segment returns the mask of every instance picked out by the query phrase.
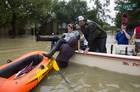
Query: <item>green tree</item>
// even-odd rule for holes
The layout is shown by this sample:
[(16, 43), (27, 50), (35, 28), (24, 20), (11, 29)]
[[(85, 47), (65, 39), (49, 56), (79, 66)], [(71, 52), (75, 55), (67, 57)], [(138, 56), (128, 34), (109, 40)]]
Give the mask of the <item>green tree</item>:
[(138, 0), (118, 0), (115, 2), (117, 6), (116, 5), (115, 10), (119, 11), (118, 12), (117, 17), (116, 15), (115, 23), (117, 27), (120, 27), (121, 23), (120, 25), (121, 21), (120, 18), (121, 20), (121, 16), (123, 13), (127, 13), (129, 21), (128, 25), (133, 28), (136, 26), (138, 21), (140, 21), (140, 1)]
[(88, 9), (86, 1), (76, 0), (72, 0), (67, 4), (67, 8), (65, 8), (69, 11), (67, 13), (68, 19), (70, 22), (72, 21), (76, 21), (75, 20), (79, 15), (81, 15), (85, 16), (87, 13)]
[(21, 30), (25, 28), (24, 27), (27, 23), (31, 22), (35, 23), (39, 23), (41, 19), (47, 16), (49, 11), (50, 11), (51, 5), (54, 0), (38, 0), (40, 1), (36, 0), (0, 0), (0, 13), (1, 11), (0, 17), (1, 21), (0, 22), (0, 27), (4, 26), (5, 25), (10, 25), (9, 28), (11, 27), (11, 30), (9, 32), (12, 37), (15, 37), (17, 33), (17, 30), (21, 32)]
[(92, 10), (88, 11), (87, 17), (92, 20), (96, 21), (98, 23), (103, 26), (103, 25), (106, 21), (107, 19), (111, 19), (111, 17), (106, 13), (111, 11), (107, 8), (110, 4), (110, 0), (106, 0), (103, 2), (100, 0), (92, 0), (90, 1), (95, 3), (94, 4), (92, 7), (94, 8)]
[(55, 6), (53, 8), (53, 12), (55, 12), (58, 20), (60, 23), (64, 22), (68, 22), (66, 23), (71, 22), (72, 22), (76, 20), (76, 18), (80, 15), (86, 15), (86, 14), (88, 10), (86, 1), (76, 0), (72, 0), (68, 2), (63, 1), (57, 2), (56, 2)]

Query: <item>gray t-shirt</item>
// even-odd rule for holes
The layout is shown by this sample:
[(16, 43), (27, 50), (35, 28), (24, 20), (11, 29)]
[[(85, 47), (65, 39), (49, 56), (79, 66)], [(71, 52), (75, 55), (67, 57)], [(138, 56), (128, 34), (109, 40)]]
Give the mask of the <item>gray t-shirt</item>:
[(78, 38), (80, 35), (81, 34), (77, 31), (71, 31), (73, 32), (63, 33), (63, 36), (66, 36), (64, 38), (66, 41), (67, 42), (71, 39), (69, 38), (74, 38), (74, 37)]

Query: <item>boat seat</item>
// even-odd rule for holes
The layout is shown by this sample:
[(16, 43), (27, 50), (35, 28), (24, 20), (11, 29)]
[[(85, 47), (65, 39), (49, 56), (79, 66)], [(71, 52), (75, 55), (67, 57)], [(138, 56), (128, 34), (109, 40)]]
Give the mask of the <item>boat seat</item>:
[(19, 71), (21, 70), (32, 62), (34, 63), (31, 65), (35, 66), (38, 65), (42, 60), (43, 58), (44, 57), (38, 54), (35, 55), (32, 55), (27, 57), (23, 59), (21, 59), (21, 60), (11, 64), (3, 69), (0, 70), (0, 77), (8, 78), (15, 74)]

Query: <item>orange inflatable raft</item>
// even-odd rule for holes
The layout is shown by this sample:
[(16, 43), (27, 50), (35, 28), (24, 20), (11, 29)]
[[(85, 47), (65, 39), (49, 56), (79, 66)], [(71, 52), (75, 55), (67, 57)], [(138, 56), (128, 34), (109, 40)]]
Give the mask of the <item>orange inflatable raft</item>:
[[(24, 55), (9, 63), (5, 64), (0, 67), (0, 92), (29, 92), (33, 88), (48, 74), (50, 70), (54, 68), (55, 70), (59, 71), (59, 67), (58, 67), (56, 62), (54, 58), (48, 59), (47, 57), (43, 56), (44, 51), (37, 51), (29, 53), (28, 53)], [(26, 69), (28, 67), (33, 67), (29, 70), (28, 68), (28, 72)], [(23, 74), (20, 73), (24, 71), (26, 70), (26, 72)]]

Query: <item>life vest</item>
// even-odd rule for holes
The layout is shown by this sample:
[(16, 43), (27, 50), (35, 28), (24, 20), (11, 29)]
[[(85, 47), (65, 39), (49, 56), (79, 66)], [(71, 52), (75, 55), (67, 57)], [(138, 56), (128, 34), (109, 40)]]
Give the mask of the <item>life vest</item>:
[(139, 26), (137, 27), (136, 28), (136, 39), (140, 39), (140, 26)]

